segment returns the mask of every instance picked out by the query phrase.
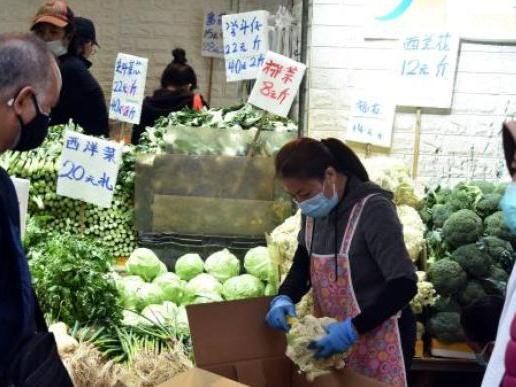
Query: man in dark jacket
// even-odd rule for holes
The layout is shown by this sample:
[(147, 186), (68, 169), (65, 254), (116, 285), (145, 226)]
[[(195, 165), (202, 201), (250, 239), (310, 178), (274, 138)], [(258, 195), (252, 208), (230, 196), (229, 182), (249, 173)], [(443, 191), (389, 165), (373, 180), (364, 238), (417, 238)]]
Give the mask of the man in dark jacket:
[(64, 1), (56, 1), (49, 1), (41, 7), (34, 18), (31, 30), (47, 43), (48, 47), (54, 52), (58, 60), (63, 82), (59, 103), (52, 111), (51, 125), (66, 124), (71, 120), (83, 128), (86, 134), (109, 137), (109, 125), (107, 107), (103, 91), (98, 83), (88, 70), (88, 64), (84, 61), (74, 52), (75, 27), (74, 14)]
[[(38, 147), (46, 137), (49, 121), (49, 112), (57, 103), (61, 86), (61, 78), (56, 61), (44, 44), (36, 36), (28, 35), (0, 35), (0, 153), (10, 149), (25, 151)], [(2, 374), (11, 358), (14, 347), (23, 338), (28, 337), (36, 330), (35, 313), (35, 303), (28, 264), (21, 244), (20, 233), (19, 207), (14, 186), (6, 172), (0, 167), (0, 385), (2, 385)]]

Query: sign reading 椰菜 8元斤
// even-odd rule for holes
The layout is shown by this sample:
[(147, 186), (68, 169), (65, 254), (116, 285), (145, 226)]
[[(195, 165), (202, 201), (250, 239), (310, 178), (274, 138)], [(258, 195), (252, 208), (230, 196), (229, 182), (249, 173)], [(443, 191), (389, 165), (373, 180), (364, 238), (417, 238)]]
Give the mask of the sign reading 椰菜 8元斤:
[(109, 118), (134, 124), (140, 123), (141, 112), (144, 95), (147, 71), (148, 63), (148, 59), (121, 53), (119, 53), (115, 63), (114, 75), (111, 100), (109, 110)]
[(84, 201), (98, 206), (107, 208), (111, 206), (123, 150), (122, 144), (85, 135), (68, 130), (65, 135), (58, 176), (57, 189), (57, 194)]
[(268, 50), (268, 18), (269, 14), (266, 10), (249, 12), (222, 16), (222, 23), (224, 47), (224, 54), (226, 69), (226, 75), (227, 81), (236, 81), (256, 78), (259, 70), (265, 60), (265, 55)]
[(285, 117), (287, 116), (297, 93), (306, 69), (305, 65), (282, 55), (269, 51), (266, 55), (265, 60), (261, 68), (249, 99), (249, 103), (253, 105), (277, 115)]

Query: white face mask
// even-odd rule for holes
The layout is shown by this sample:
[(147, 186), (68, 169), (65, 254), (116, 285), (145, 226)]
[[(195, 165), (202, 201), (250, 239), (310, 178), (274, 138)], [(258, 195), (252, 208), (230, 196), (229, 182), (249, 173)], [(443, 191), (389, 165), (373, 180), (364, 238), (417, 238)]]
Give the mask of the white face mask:
[(53, 40), (55, 41), (46, 42), (48, 49), (57, 57), (61, 56), (67, 53), (68, 49), (64, 45), (62, 41), (60, 40)]

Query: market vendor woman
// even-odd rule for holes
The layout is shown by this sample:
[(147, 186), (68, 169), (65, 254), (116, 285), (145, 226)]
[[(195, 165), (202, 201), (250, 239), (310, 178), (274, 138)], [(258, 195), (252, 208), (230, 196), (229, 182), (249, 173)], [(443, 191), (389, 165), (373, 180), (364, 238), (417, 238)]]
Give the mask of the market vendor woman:
[(287, 317), (295, 315), (295, 305), (312, 287), (314, 295), (316, 315), (336, 318), (338, 322), (327, 326), (327, 335), (310, 345), (318, 359), (352, 350), (345, 363), (356, 372), (393, 386), (406, 386), (406, 372), (414, 353), (416, 322), (408, 304), (417, 292), (415, 269), (409, 258), (403, 239), (402, 228), (390, 193), (370, 182), (366, 170), (351, 149), (337, 139), (318, 140), (301, 137), (282, 147), (276, 159), (276, 171), (287, 190), (294, 198), (303, 215), (299, 244), (289, 273), (280, 288), (279, 295), (273, 299), (266, 320), (272, 328), (288, 331)]

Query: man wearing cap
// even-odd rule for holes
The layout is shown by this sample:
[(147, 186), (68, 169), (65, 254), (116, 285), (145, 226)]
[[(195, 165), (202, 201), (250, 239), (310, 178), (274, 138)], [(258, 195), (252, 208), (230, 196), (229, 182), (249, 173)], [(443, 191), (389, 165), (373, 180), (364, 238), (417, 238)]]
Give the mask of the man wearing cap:
[(48, 47), (58, 59), (63, 81), (63, 85), (58, 105), (52, 111), (52, 118), (51, 125), (67, 124), (70, 119), (83, 128), (86, 134), (109, 137), (108, 115), (106, 102), (101, 87), (89, 71), (87, 65), (74, 49), (76, 38), (76, 30), (74, 14), (64, 1), (58, 0), (52, 0), (46, 2), (38, 11), (33, 20), (31, 30), (38, 36), (45, 41)]
[[(72, 383), (58, 355), (54, 339), (48, 332), (32, 288), (30, 271), (21, 241), (19, 207), (14, 185), (4, 169), (0, 168), (0, 386), (19, 386), (36, 385), (42, 387), (71, 387)], [(47, 135), (49, 122), (49, 113), (58, 100), (61, 86), (61, 79), (55, 58), (42, 42), (31, 34), (9, 34), (0, 36), (0, 153), (9, 150), (28, 151), (39, 147)]]
[(75, 23), (76, 31), (75, 38), (73, 43), (74, 45), (75, 54), (81, 58), (88, 68), (92, 65), (89, 60), (93, 54), (94, 55), (96, 51), (96, 47), (100, 47), (97, 41), (95, 27), (93, 21), (89, 19), (81, 17), (75, 17)]

